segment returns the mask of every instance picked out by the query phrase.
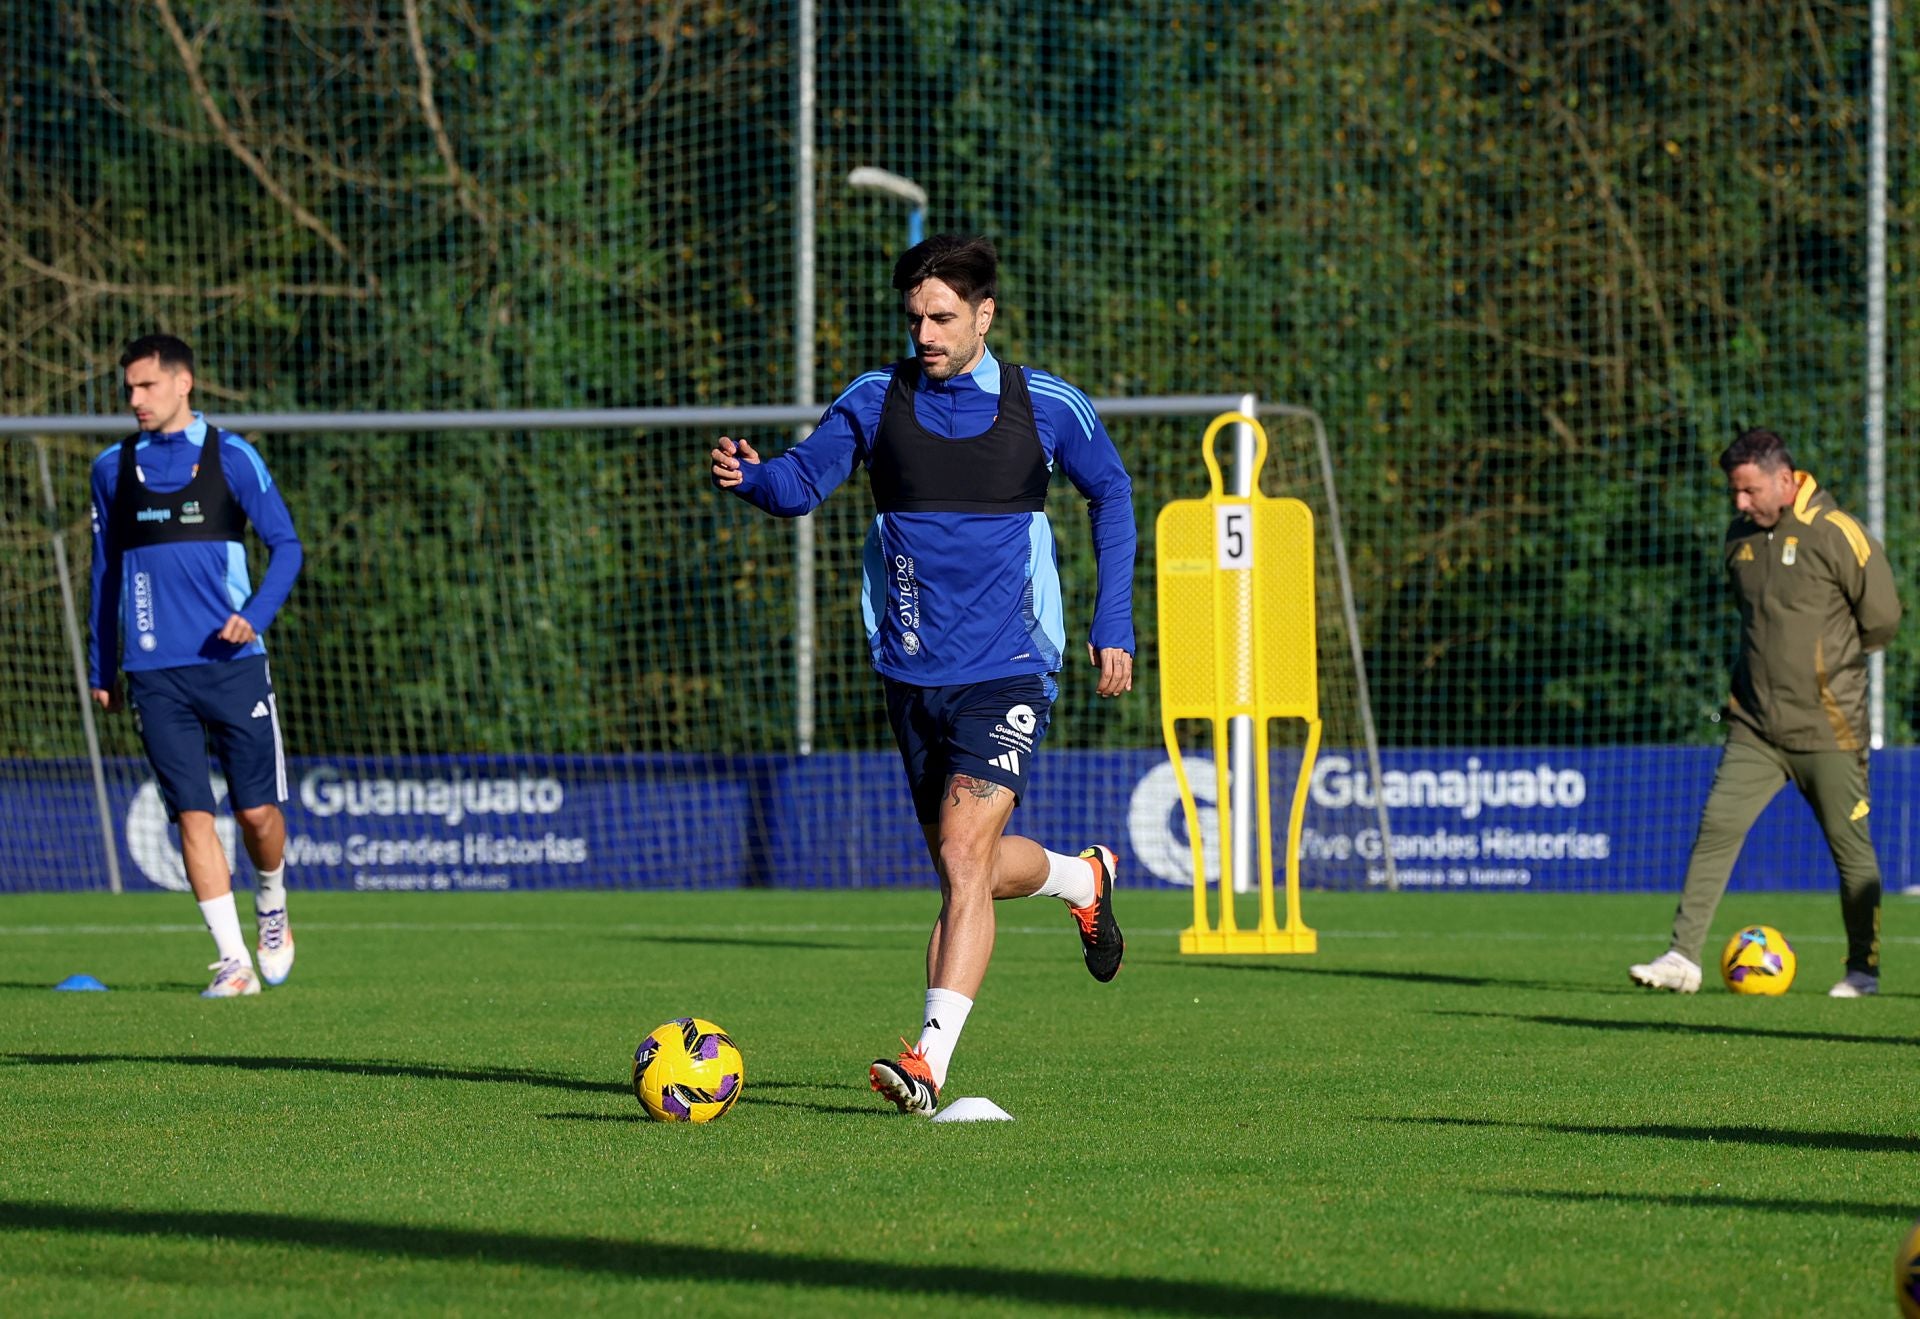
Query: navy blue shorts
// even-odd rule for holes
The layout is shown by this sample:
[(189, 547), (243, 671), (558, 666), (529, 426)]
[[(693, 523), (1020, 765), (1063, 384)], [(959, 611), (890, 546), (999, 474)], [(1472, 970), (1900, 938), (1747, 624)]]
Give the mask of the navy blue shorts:
[(1000, 784), (1014, 791), (1016, 802), (1024, 795), (1035, 756), (1047, 728), (1055, 687), (1044, 675), (1024, 675), (976, 683), (924, 688), (884, 678), (889, 719), (905, 766), (918, 821), (925, 826), (937, 823), (948, 779), (958, 773)]
[(287, 779), (282, 740), (266, 657), (257, 655), (238, 660), (127, 673), (128, 691), (135, 720), (171, 819), (186, 811), (214, 811), (215, 801), (209, 767), (209, 749), (227, 778), (229, 801), (235, 810), (286, 801)]

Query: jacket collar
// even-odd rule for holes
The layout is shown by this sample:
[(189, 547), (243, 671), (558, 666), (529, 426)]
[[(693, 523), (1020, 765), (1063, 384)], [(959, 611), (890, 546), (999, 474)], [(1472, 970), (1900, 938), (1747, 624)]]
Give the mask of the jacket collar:
[(1816, 520), (1817, 512), (1810, 507), (1818, 492), (1818, 483), (1810, 473), (1796, 470), (1794, 474), (1800, 485), (1792, 510), (1797, 521), (1804, 525), (1810, 525)]

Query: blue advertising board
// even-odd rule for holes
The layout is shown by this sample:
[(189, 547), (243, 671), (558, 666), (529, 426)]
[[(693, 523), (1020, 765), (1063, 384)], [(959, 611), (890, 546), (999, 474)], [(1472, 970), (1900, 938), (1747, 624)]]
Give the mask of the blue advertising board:
[[(750, 756), (641, 755), (613, 757), (465, 756), (296, 759), (290, 763), (287, 860), (302, 887), (367, 891), (456, 891), (561, 888), (858, 887), (929, 883), (930, 871), (894, 754), (877, 752)], [(1401, 888), (1575, 891), (1675, 891), (1719, 752), (1713, 747), (1388, 750), (1377, 786), (1353, 750), (1327, 749), (1313, 768), (1303, 841), (1303, 880), (1311, 888), (1365, 889), (1385, 884), (1388, 836)], [(1013, 828), (1064, 852), (1102, 841), (1119, 853), (1127, 886), (1181, 887), (1191, 882), (1190, 842), (1171, 767), (1161, 751), (1061, 751), (1044, 754)], [(107, 886), (89, 767), (78, 761), (0, 761), (0, 891), (90, 890)], [(119, 760), (109, 764), (109, 810), (122, 872), (131, 888), (186, 888), (175, 836), (143, 761)], [(1821, 890), (1836, 882), (1822, 839), (1805, 804), (1789, 788), (1761, 816), (1734, 871), (1736, 887)], [(1890, 891), (1912, 886), (1915, 857), (1914, 809), (1920, 752), (1904, 748), (1875, 754), (1873, 831)], [(1216, 826), (1212, 763), (1189, 762), (1205, 833)], [(1298, 755), (1274, 758), (1274, 820), (1282, 833)], [(1384, 800), (1391, 828), (1383, 837), (1375, 801)], [(234, 852), (233, 820), (223, 812), (219, 824)]]

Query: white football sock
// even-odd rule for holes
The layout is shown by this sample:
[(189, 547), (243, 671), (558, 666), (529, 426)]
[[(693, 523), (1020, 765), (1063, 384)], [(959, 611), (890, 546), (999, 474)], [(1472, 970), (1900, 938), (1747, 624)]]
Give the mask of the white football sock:
[(220, 961), (239, 960), (251, 966), (251, 959), (241, 932), (234, 895), (230, 892), (219, 897), (198, 903), (206, 924), (216, 943)]
[(282, 911), (286, 908), (285, 875), (285, 862), (272, 871), (257, 871), (258, 885), (255, 902), (256, 914), (268, 911)]
[(932, 1072), (936, 1089), (944, 1086), (950, 1062), (974, 1001), (954, 991), (942, 989), (929, 989), (926, 994), (923, 1029), (917, 1045), (923, 1051)]
[(1094, 901), (1096, 894), (1096, 879), (1091, 863), (1084, 857), (1070, 857), (1045, 850), (1049, 868), (1048, 878), (1033, 896), (1049, 896), (1061, 898), (1072, 906), (1083, 907)]

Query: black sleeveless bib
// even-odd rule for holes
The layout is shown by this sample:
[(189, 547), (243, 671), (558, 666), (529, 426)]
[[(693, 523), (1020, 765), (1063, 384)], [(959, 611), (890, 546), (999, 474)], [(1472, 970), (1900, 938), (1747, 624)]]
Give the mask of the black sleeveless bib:
[(912, 397), (921, 374), (918, 362), (911, 358), (899, 363), (885, 398), (868, 469), (872, 492), (879, 513), (916, 512), (1011, 513), (1042, 511), (1050, 478), (1023, 370), (1013, 363), (1001, 363), (1002, 394), (998, 414), (989, 429), (978, 436), (952, 439), (935, 436), (917, 421)]
[(166, 492), (151, 491), (138, 477), (135, 452), (140, 435), (128, 436), (120, 446), (119, 472), (111, 514), (111, 543), (117, 551), (170, 543), (241, 541), (248, 519), (225, 480), (222, 464), (220, 430), (209, 423), (194, 477), (182, 489)]

